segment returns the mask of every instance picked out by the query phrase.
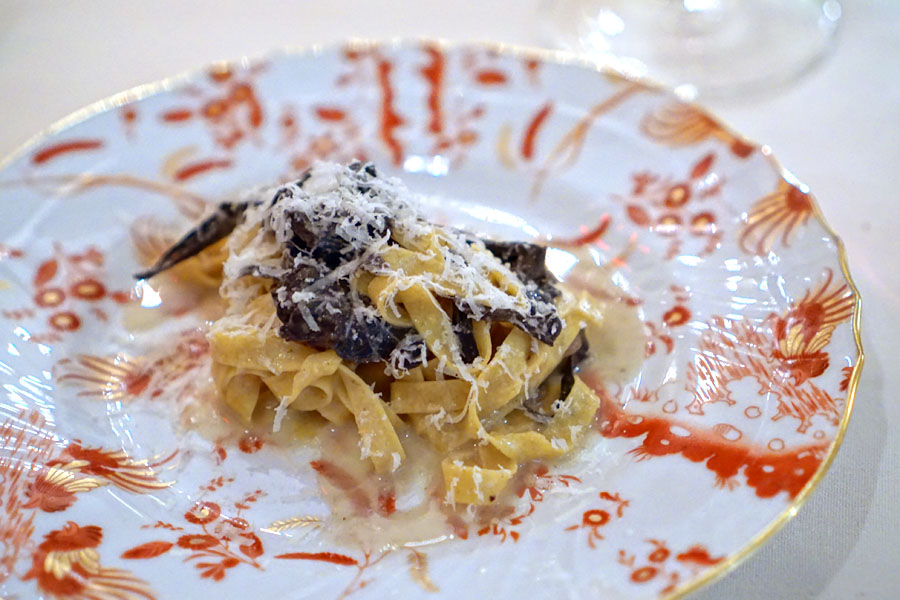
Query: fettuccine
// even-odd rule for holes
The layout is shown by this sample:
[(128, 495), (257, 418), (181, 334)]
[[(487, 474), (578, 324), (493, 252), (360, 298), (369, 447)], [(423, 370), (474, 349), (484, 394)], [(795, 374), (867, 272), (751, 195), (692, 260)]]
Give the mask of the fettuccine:
[(397, 431), (411, 428), (443, 455), (441, 466), (447, 502), (488, 505), (498, 498), (523, 462), (556, 458), (572, 451), (590, 426), (600, 401), (576, 374), (587, 349), (584, 328), (602, 326), (602, 309), (586, 297), (576, 297), (561, 287), (543, 266), (543, 248), (529, 244), (484, 241), (462, 231), (426, 223), (406, 200), (406, 190), (398, 181), (379, 178), (371, 164), (338, 165), (319, 163), (297, 183), (283, 186), (263, 199), (224, 206), (171, 249), (145, 277), (176, 265), (188, 279), (192, 268), (204, 282), (221, 271), (220, 293), (228, 305), (224, 315), (213, 323), (208, 334), (213, 360), (213, 379), (223, 401), (248, 425), (268, 411), (277, 431), (289, 414), (293, 420), (311, 415), (335, 424), (354, 423), (359, 435), (360, 454), (378, 474), (389, 474), (409, 460)]

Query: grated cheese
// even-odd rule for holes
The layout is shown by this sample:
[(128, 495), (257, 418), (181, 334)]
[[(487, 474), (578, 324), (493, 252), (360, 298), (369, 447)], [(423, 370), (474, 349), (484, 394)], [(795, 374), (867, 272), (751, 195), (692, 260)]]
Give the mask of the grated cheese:
[(554, 449), (559, 450), (564, 452), (568, 450), (569, 446), (568, 442), (563, 438), (551, 438), (551, 445)]
[(483, 478), (480, 467), (476, 465), (472, 467), (472, 482), (474, 486), (474, 490), (477, 497), (479, 501), (483, 501), (484, 497), (482, 490), (480, 489)]
[[(514, 272), (486, 248), (482, 241), (460, 230), (428, 223), (418, 209), (419, 200), (398, 179), (372, 176), (365, 165), (348, 166), (327, 162), (317, 162), (303, 179), (277, 188), (258, 188), (244, 196), (248, 206), (240, 223), (227, 243), (228, 257), (225, 263), (222, 294), (229, 302), (229, 314), (241, 315), (248, 303), (259, 294), (259, 284), (242, 284), (240, 280), (248, 274), (276, 278), (292, 271), (284, 262), (285, 252), (299, 234), (298, 227), (313, 240), (329, 235), (339, 238), (337, 251), (348, 260), (327, 271), (321, 262), (301, 253), (293, 257), (294, 271), (305, 269), (322, 274), (288, 290), (282, 285), (273, 291), (280, 306), (295, 305), (302, 320), (311, 331), (320, 331), (316, 318), (306, 305), (331, 284), (358, 271), (387, 276), (389, 284), (384, 297), (385, 304), (399, 319), (402, 313), (395, 300), (396, 294), (418, 284), (434, 295), (453, 299), (459, 308), (481, 320), (487, 311), (512, 311), (519, 315), (528, 310), (540, 314), (556, 314), (553, 303), (534, 298), (533, 282), (523, 283)], [(440, 256), (443, 263), (442, 272), (413, 275), (391, 270), (383, 259), (384, 250), (395, 240), (405, 240), (414, 245), (428, 242), (428, 248), (411, 248), (425, 260)], [(456, 340), (446, 340), (452, 364), (460, 374), (467, 371)], [(359, 316), (374, 314), (369, 306), (359, 306)], [(325, 302), (323, 310), (336, 315), (340, 310)]]

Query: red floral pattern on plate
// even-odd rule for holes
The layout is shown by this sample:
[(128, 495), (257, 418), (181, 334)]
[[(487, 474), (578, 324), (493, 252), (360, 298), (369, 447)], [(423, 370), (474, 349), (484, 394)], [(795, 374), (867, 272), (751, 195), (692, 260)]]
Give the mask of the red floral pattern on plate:
[[(154, 462), (130, 459), (124, 452), (85, 447), (73, 441), (57, 453), (46, 419), (37, 411), (23, 411), (19, 416), (6, 419), (0, 428), (0, 439), (4, 439), (7, 455), (0, 458), (0, 496), (5, 514), (0, 531), (0, 584), (15, 572), (20, 556), (31, 544), (38, 514), (66, 511), (75, 503), (79, 494), (107, 485), (135, 494), (151, 493), (170, 486), (175, 482), (159, 482), (155, 469), (174, 459), (174, 453)], [(126, 600), (154, 597), (147, 585), (127, 571), (102, 566), (97, 549), (103, 537), (101, 527), (92, 525), (83, 527), (70, 520), (63, 529), (49, 532), (33, 554), (31, 569), (21, 577), (25, 580), (34, 579), (39, 590), (53, 597), (87, 599), (114, 597)]]
[(637, 584), (665, 584), (658, 593), (664, 595), (674, 591), (687, 575), (694, 575), (703, 569), (718, 564), (725, 557), (713, 557), (703, 545), (694, 545), (679, 553), (673, 554), (664, 541), (648, 538), (649, 551), (646, 555), (631, 554), (625, 550), (619, 550), (618, 562), (630, 570), (629, 580)]
[(477, 530), (477, 536), (491, 535), (498, 538), (500, 543), (506, 542), (508, 536), (512, 542), (517, 542), (522, 534), (517, 528), (527, 519), (534, 515), (538, 504), (543, 502), (546, 493), (556, 488), (567, 488), (581, 483), (580, 479), (573, 475), (559, 475), (551, 474), (548, 467), (543, 464), (535, 466), (533, 473), (525, 476), (516, 495), (526, 500), (528, 506), (501, 506), (486, 513), (481, 519), (488, 522)]
[(52, 597), (91, 600), (102, 598), (114, 598), (123, 600), (156, 599), (147, 584), (126, 570), (104, 567), (100, 563), (99, 547), (103, 538), (103, 528), (94, 525), (80, 526), (70, 520), (62, 529), (51, 531), (38, 546), (32, 558), (32, 568), (24, 575), (23, 580), (34, 579), (39, 590)]
[(240, 515), (266, 494), (261, 490), (255, 490), (232, 504), (236, 511), (232, 517), (224, 515), (219, 503), (204, 500), (195, 502), (182, 516), (187, 527), (182, 527), (159, 521), (150, 528), (182, 533), (174, 541), (156, 540), (144, 543), (125, 551), (122, 555), (123, 559), (138, 560), (156, 558), (176, 548), (190, 552), (183, 562), (197, 561), (193, 564), (200, 572), (200, 577), (222, 582), (229, 570), (243, 564), (262, 570), (261, 564), (256, 560), (265, 553), (263, 543), (247, 521)]
[[(94, 597), (114, 581), (122, 597), (151, 598), (148, 587), (187, 555), (200, 576), (188, 580), (224, 588), (296, 571), (278, 565), (332, 569), (334, 597), (406, 584), (384, 575), (400, 565), (423, 591), (458, 589), (445, 556), (459, 543), (481, 564), (507, 563), (523, 570), (534, 556), (577, 541), (584, 550), (566, 568), (575, 574), (594, 569), (630, 598), (667, 595), (741, 547), (720, 543), (719, 530), (730, 527), (728, 539), (750, 539), (758, 531), (736, 518), (688, 537), (655, 530), (648, 518), (654, 500), (632, 492), (647, 475), (705, 483), (704, 503), (774, 519), (817, 473), (846, 417), (846, 397), (859, 373), (850, 338), (857, 297), (839, 274), (836, 258), (814, 250), (828, 246), (807, 188), (765, 165), (761, 152), (694, 105), (614, 74), (586, 75), (573, 87), (572, 70), (529, 55), (516, 56), (491, 49), (422, 43), (400, 47), (360, 44), (319, 56), (281, 57), (251, 65), (217, 66), (147, 102), (132, 102), (42, 142), (0, 173), (0, 198), (13, 203), (58, 198), (60, 211), (79, 210), (104, 224), (107, 193), (150, 214), (135, 220), (131, 235), (144, 264), (181, 234), (186, 223), (170, 221), (173, 212), (194, 221), (226, 192), (260, 180), (293, 177), (317, 159), (368, 159), (420, 174), (541, 225), (559, 251), (591, 260), (621, 288), (592, 279), (571, 282), (598, 296), (639, 310), (648, 343), (641, 378), (618, 385), (592, 381), (603, 396), (592, 460), (612, 460), (598, 472), (576, 461), (562, 475), (543, 467), (523, 477), (515, 505), (484, 513), (472, 528), (458, 513), (443, 513), (454, 540), (423, 553), (420, 548), (383, 553), (324, 541), (329, 519), (276, 506), (279, 490), (252, 478), (280, 452), (279, 443), (257, 431), (214, 432), (201, 446), (184, 440), (158, 457), (139, 461), (120, 451), (113, 419), (134, 418), (136, 423), (186, 405), (203, 389), (209, 354), (202, 330), (181, 323), (154, 351), (99, 337), (137, 314), (151, 315), (153, 299), (127, 289), (134, 262), (116, 224), (80, 236), (50, 226), (40, 245), (9, 239), (0, 244), (0, 292), (17, 294), (1, 308), (4, 323), (23, 330), (10, 340), (13, 373), (3, 437), (9, 441), (0, 454), (0, 494), (6, 519), (0, 530), (0, 584), (61, 597)], [(106, 494), (166, 494), (166, 468), (179, 469), (178, 490), (198, 489), (179, 519), (153, 514), (142, 527), (83, 511), (106, 504)], [(406, 511), (396, 489), (363, 487), (325, 457), (312, 464), (324, 489), (347, 496), (360, 511), (388, 520)], [(195, 296), (175, 307), (163, 290), (161, 312), (176, 320), (191, 318)], [(135, 574), (113, 568), (103, 546), (116, 544)], [(60, 416), (80, 411), (102, 427), (88, 431)], [(595, 160), (598, 139), (621, 150), (607, 164)], [(569, 516), (544, 537), (531, 534), (557, 513)], [(250, 494), (226, 503), (229, 489), (263, 490), (270, 495)], [(215, 477), (198, 485), (194, 472), (216, 468)], [(641, 160), (619, 141), (631, 134)], [(760, 181), (752, 196), (743, 193), (750, 177)], [(746, 484), (753, 500), (729, 490)], [(42, 366), (30, 380), (32, 354)], [(783, 288), (770, 287), (772, 275), (784, 280)], [(86, 160), (103, 167), (82, 173)], [(19, 338), (41, 343), (22, 350)], [(71, 539), (73, 555), (58, 545)], [(661, 461), (672, 474), (653, 469)]]
[[(721, 194), (724, 182), (712, 169), (717, 159), (713, 152), (700, 157), (687, 174), (668, 178), (653, 172), (641, 172), (632, 177), (633, 185), (628, 197), (613, 197), (624, 205), (626, 218), (639, 228), (645, 228), (666, 242), (663, 254), (664, 260), (670, 260), (682, 252), (701, 257), (707, 256), (719, 248), (724, 233), (716, 213), (714, 200)], [(690, 250), (684, 247), (686, 243), (694, 240)]]
[(27, 336), (30, 342), (40, 343), (61, 341), (65, 334), (78, 331), (86, 320), (108, 323), (110, 307), (131, 300), (129, 293), (120, 291), (110, 292), (104, 282), (106, 275), (103, 268), (105, 256), (96, 246), (89, 246), (79, 253), (67, 253), (61, 244), (55, 243), (52, 257), (44, 260), (37, 265), (31, 278), (33, 305), (3, 310), (3, 318), (20, 321), (40, 318), (44, 321), (35, 330)]

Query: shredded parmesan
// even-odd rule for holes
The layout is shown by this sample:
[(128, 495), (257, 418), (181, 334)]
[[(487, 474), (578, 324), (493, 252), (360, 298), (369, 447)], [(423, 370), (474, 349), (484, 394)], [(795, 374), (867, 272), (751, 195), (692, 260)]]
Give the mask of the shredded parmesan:
[[(227, 301), (226, 315), (211, 326), (219, 334), (272, 336), (273, 327), (278, 333), (250, 364), (245, 361), (245, 346), (235, 346), (234, 360), (215, 372), (218, 386), (232, 385), (247, 398), (227, 398), (248, 421), (266, 385), (278, 400), (272, 429), (279, 431), (301, 387), (316, 386), (315, 395), (304, 394), (293, 409), (324, 402), (319, 412), (330, 421), (352, 412), (359, 435), (358, 446), (361, 459), (371, 459), (380, 474), (399, 470), (405, 457), (396, 419), (406, 419), (425, 437), (422, 426), (449, 433), (454, 449), (471, 440), (474, 456), (455, 451), (442, 459), (448, 504), (460, 498), (474, 515), (474, 505), (492, 502), (513, 477), (521, 458), (552, 457), (573, 447), (594, 407), (581, 392), (553, 402), (553, 415), (545, 414), (548, 372), (574, 374), (573, 360), (561, 362), (571, 344), (571, 327), (560, 337), (565, 324), (560, 306), (572, 299), (554, 287), (543, 263), (544, 249), (530, 243), (484, 241), (454, 228), (428, 223), (417, 209), (418, 199), (394, 178), (378, 177), (371, 163), (345, 165), (317, 162), (300, 180), (276, 188), (256, 190), (225, 214), (242, 218), (228, 236), (220, 295)], [(538, 423), (529, 432), (509, 431), (510, 439), (495, 437), (510, 411), (521, 410)], [(391, 377), (390, 399), (382, 400), (367, 368), (354, 373), (357, 364), (384, 365), (384, 373)], [(493, 444), (506, 458), (487, 464), (483, 449)], [(516, 327), (498, 347), (496, 337), (507, 328), (491, 328), (492, 321)], [(252, 378), (235, 380), (234, 373), (245, 372)], [(560, 420), (578, 410), (577, 419)], [(545, 436), (536, 444), (531, 432)], [(541, 391), (540, 404), (530, 395)]]
[[(280, 301), (303, 305), (332, 282), (360, 270), (390, 277), (390, 292), (385, 303), (398, 318), (402, 315), (393, 298), (400, 291), (419, 285), (439, 296), (455, 298), (457, 303), (477, 320), (488, 310), (523, 311), (530, 307), (540, 313), (548, 314), (556, 309), (552, 303), (530, 300), (527, 292), (532, 291), (508, 266), (486, 249), (482, 241), (458, 230), (428, 223), (418, 211), (419, 199), (395, 178), (361, 176), (359, 169), (333, 163), (317, 162), (305, 178), (276, 189), (257, 189), (246, 197), (249, 207), (228, 244), (229, 255), (224, 267), (225, 280), (221, 290), (235, 312), (241, 312), (257, 291), (236, 283), (244, 274), (255, 273), (271, 276), (286, 272), (282, 263), (282, 251), (295, 235), (295, 227), (299, 217), (311, 236), (331, 231), (341, 239), (341, 254), (353, 253), (357, 256), (287, 297), (284, 289), (275, 290)], [(443, 264), (442, 272), (413, 275), (387, 269), (381, 257), (392, 239), (423, 240), (433, 236), (438, 242), (419, 254), (426, 260), (439, 254)], [(313, 315), (301, 310), (301, 316), (311, 330), (318, 331)], [(295, 268), (309, 264), (309, 257), (295, 256)]]
[(559, 450), (564, 452), (567, 451), (569, 446), (567, 441), (563, 438), (551, 438), (551, 445), (554, 449)]
[(483, 478), (483, 476), (481, 472), (481, 468), (477, 466), (473, 466), (471, 478), (474, 485), (474, 489), (476, 496), (480, 500), (478, 501), (483, 501), (484, 497), (483, 493), (481, 490), (481, 485)]

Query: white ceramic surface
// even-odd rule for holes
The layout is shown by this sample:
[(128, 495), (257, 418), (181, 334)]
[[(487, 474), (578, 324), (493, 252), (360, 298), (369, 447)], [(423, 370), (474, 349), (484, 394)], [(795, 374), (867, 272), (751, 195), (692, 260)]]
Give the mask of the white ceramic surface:
[[(1, 227), (4, 321), (7, 440), (4, 450), (4, 500), (12, 498), (9, 524), (33, 522), (34, 532), (8, 538), (5, 592), (31, 596), (83, 571), (82, 586), (125, 586), (134, 597), (176, 597), (188, 586), (195, 595), (226, 587), (231, 594), (296, 595), (299, 575), (310, 598), (363, 592), (378, 597), (457, 595), (461, 589), (504, 597), (594, 592), (610, 598), (646, 598), (675, 593), (742, 553), (805, 494), (846, 423), (859, 353), (853, 330), (856, 297), (845, 275), (837, 242), (821, 222), (804, 186), (777, 168), (769, 155), (667, 93), (579, 66), (477, 46), (440, 47), (412, 45), (290, 55), (198, 73), (140, 99), (121, 96), (108, 110), (55, 132), (13, 159), (0, 174), (0, 200), (8, 217)], [(578, 252), (611, 269), (622, 300), (636, 307), (645, 323), (647, 355), (639, 377), (625, 385), (607, 386), (596, 434), (577, 457), (534, 479), (511, 514), (462, 538), (412, 550), (343, 547), (328, 537), (328, 509), (318, 493), (308, 449), (290, 450), (240, 437), (212, 441), (175, 423), (171, 379), (182, 376), (181, 394), (201, 380), (202, 342), (177, 344), (167, 333), (188, 327), (190, 313), (160, 334), (135, 334), (122, 326), (136, 312), (158, 310), (145, 287), (135, 299), (129, 275), (138, 265), (131, 228), (148, 218), (196, 217), (205, 205), (246, 186), (294, 176), (314, 158), (370, 158), (435, 200), (435, 216), (502, 236), (550, 235), (561, 274)], [(280, 529), (272, 523), (306, 515), (321, 519), (318, 525)]]

